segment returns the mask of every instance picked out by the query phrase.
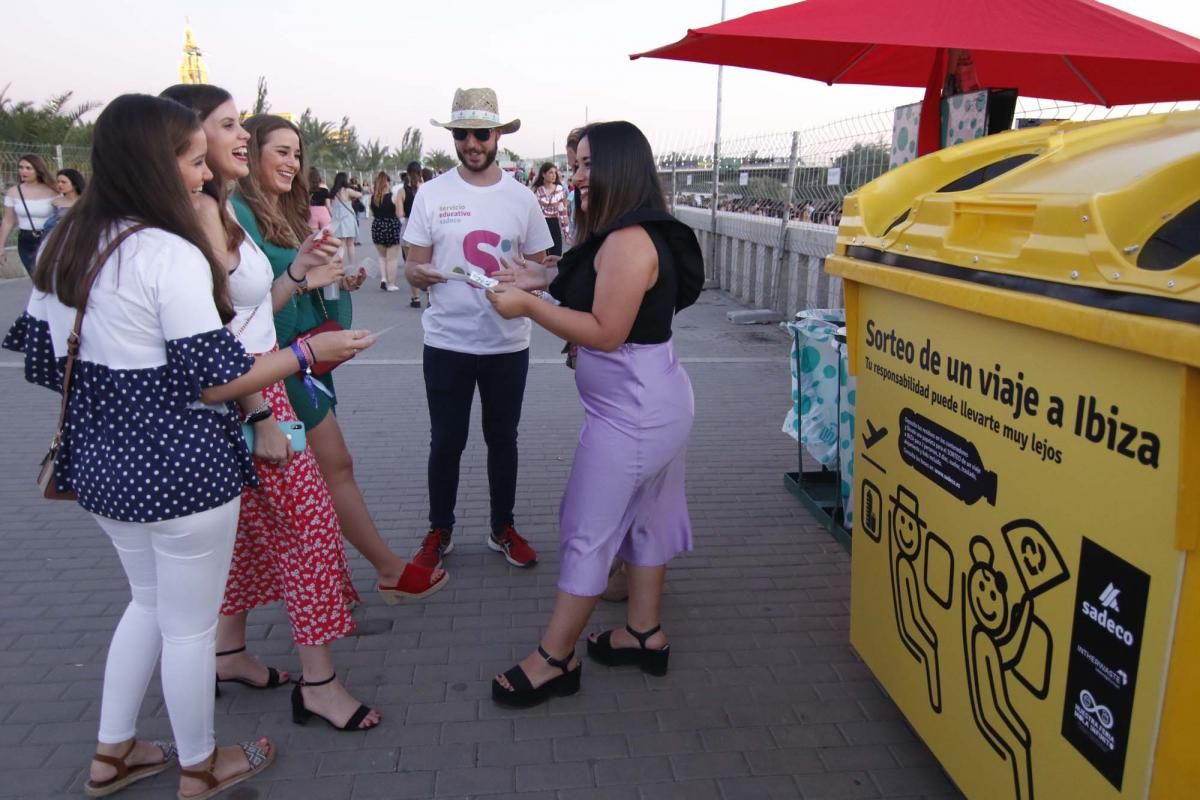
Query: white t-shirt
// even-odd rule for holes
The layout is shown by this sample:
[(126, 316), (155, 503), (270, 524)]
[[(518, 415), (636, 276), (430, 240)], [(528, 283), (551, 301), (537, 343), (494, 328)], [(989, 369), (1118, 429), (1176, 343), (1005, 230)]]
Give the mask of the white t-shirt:
[[(514, 249), (525, 255), (547, 250), (553, 242), (537, 201), (531, 192), (505, 173), (496, 184), (480, 188), (466, 183), (455, 169), (423, 184), (417, 194), (403, 239), (412, 246), (433, 246), (433, 266), (446, 273), (456, 268), (490, 274), (501, 268), (500, 257), (511, 263)], [(430, 287), (430, 307), (423, 313), (424, 343), (431, 347), (478, 355), (513, 353), (530, 347), (531, 323), (526, 317), (506, 321), (495, 312), (482, 290), (461, 281), (450, 281)]]

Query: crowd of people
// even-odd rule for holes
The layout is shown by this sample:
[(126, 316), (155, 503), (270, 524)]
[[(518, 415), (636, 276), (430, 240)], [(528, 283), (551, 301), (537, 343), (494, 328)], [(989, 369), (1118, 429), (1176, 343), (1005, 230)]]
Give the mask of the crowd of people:
[[(306, 168), (304, 141), (293, 123), (266, 113), (241, 121), (230, 93), (210, 85), (176, 85), (156, 96), (121, 95), (96, 120), (90, 184), (63, 172), (56, 191), (40, 158), (23, 156), (16, 204), (29, 203), (29, 227), (20, 227), (35, 289), (2, 345), (24, 355), (26, 379), (60, 393), (64, 410), (47, 491), (74, 498), (112, 541), (132, 596), (113, 634), (104, 671), (98, 739), (84, 791), (97, 798), (179, 765), (179, 798), (209, 798), (267, 769), (278, 749), (268, 738), (216, 747), (213, 697), (229, 682), (262, 692), (290, 686), (293, 723), (321, 720), (337, 731), (369, 731), (384, 720), (338, 679), (331, 643), (354, 631), (353, 608), (363, 601), (350, 578), (345, 541), (372, 563), (377, 593), (387, 602), (418, 602), (448, 585), (444, 563), (454, 548), (458, 485), (475, 392), (479, 390), (491, 510), (485, 544), (516, 569), (533, 567), (539, 555), (517, 528), (518, 435), (534, 323), (567, 341), (585, 419), (561, 505), (558, 590), (549, 624), (526, 658), (494, 679), (491, 698), (500, 705), (524, 707), (580, 690), (582, 669), (575, 647), (600, 597), (628, 599), (626, 627), (588, 635), (587, 654), (600, 664), (636, 664), (651, 675), (665, 675), (671, 650), (660, 620), (666, 564), (693, 545), (684, 484), (684, 456), (694, 413), (691, 384), (672, 347), (672, 317), (696, 300), (704, 279), (696, 235), (667, 212), (649, 143), (629, 122), (594, 123), (571, 133), (568, 152), (576, 201), (573, 209), (556, 166), (543, 166), (531, 192), (495, 163), (500, 138), (520, 128), (520, 119), (503, 121), (492, 89), (458, 90), (446, 122), (461, 166), (434, 177), (412, 163), (396, 187), (383, 172), (366, 188), (339, 173), (329, 187)], [(397, 286), (400, 249), (414, 305), (425, 291), (423, 369), (431, 432), (428, 458), (429, 528), (407, 560), (384, 541), (359, 488), (337, 413), (336, 367), (374, 344), (370, 332), (353, 328), (353, 297), (366, 275), (349, 271), (362, 213), (369, 209), (383, 290)], [(247, 622), (255, 608), (282, 601), (302, 668), (298, 676), (266, 664), (247, 649)], [(138, 741), (139, 710), (158, 663), (173, 742)], [(14, 204), (6, 194), (5, 235)]]

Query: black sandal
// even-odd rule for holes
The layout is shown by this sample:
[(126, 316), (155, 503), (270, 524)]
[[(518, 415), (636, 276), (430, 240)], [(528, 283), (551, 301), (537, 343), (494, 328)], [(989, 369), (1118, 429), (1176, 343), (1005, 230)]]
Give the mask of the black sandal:
[(314, 716), (324, 721), (336, 730), (352, 732), (370, 730), (377, 727), (380, 723), (365, 727), (359, 727), (373, 709), (361, 704), (344, 725), (340, 727), (324, 716), (310, 710), (305, 706), (302, 693), (302, 687), (319, 687), (330, 683), (337, 677), (335, 672), (330, 678), (317, 682), (307, 682), (302, 678), (296, 681), (291, 697), (293, 722), (303, 727)]
[(553, 696), (569, 696), (578, 692), (581, 684), (582, 663), (571, 671), (568, 666), (575, 653), (574, 648), (564, 659), (557, 659), (548, 654), (540, 644), (537, 649), (540, 656), (544, 658), (548, 664), (561, 670), (562, 674), (535, 688), (519, 664), (504, 673), (504, 677), (512, 688), (506, 688), (495, 678), (492, 683), (492, 700), (498, 704), (518, 708), (527, 708), (541, 703)]
[(657, 625), (649, 631), (639, 632), (626, 625), (626, 631), (638, 641), (640, 648), (614, 648), (611, 643), (612, 630), (606, 631), (598, 635), (594, 641), (590, 637), (587, 641), (587, 649), (589, 657), (598, 662), (610, 666), (616, 666), (628, 664), (638, 664), (645, 673), (657, 676), (665, 675), (668, 669), (670, 645), (656, 650), (647, 649), (646, 643), (650, 637), (661, 630), (661, 625)]
[[(216, 696), (220, 696), (220, 683), (227, 682), (237, 683), (256, 690), (265, 690), (278, 688), (291, 682), (290, 678), (286, 681), (281, 679), (280, 674), (275, 668), (268, 666), (268, 679), (265, 685), (254, 683), (242, 677), (221, 679), (218, 674), (216, 681)], [(215, 653), (217, 657), (232, 655), (246, 651), (246, 645), (232, 650)]]

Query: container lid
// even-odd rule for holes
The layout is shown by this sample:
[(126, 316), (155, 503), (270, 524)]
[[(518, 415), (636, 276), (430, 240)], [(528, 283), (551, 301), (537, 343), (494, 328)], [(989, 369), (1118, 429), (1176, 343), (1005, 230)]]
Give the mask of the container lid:
[(1135, 117), (1094, 123), (1066, 123), (999, 134), (943, 150), (891, 170), (845, 199), (836, 252), (866, 261), (1102, 308), (1200, 324), (1200, 111)]

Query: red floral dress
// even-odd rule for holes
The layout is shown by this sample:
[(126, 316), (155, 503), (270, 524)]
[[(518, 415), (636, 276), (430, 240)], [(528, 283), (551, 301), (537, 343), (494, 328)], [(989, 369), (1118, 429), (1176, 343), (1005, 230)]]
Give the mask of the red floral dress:
[[(352, 584), (341, 529), (329, 492), (311, 449), (294, 455), (286, 468), (254, 458), (261, 486), (243, 491), (235, 548), (221, 614), (236, 614), (277, 600), (284, 600), (295, 642), (302, 645), (323, 645), (352, 633), (355, 625), (348, 608), (360, 599)], [(279, 421), (297, 420), (282, 381), (262, 391)]]

